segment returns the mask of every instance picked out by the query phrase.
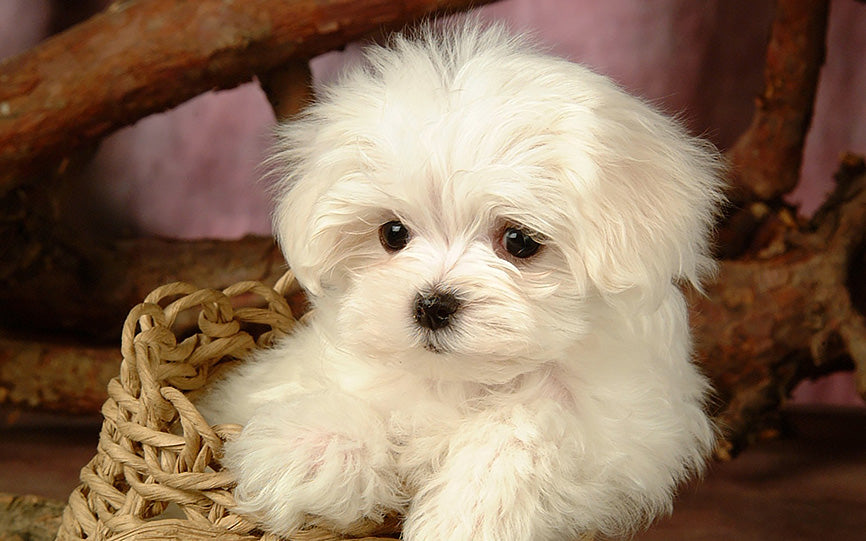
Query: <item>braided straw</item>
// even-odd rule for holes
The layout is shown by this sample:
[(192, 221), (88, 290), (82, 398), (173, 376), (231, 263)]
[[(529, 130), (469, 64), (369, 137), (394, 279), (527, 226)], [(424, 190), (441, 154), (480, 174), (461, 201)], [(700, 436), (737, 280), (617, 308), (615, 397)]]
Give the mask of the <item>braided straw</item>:
[[(108, 384), (108, 398), (102, 409), (104, 420), (96, 454), (80, 473), (81, 484), (70, 495), (57, 539), (108, 539), (115, 540), (166, 539), (277, 540), (272, 534), (262, 533), (251, 519), (233, 513), (233, 476), (218, 465), (224, 441), (240, 431), (240, 425), (209, 426), (187, 395), (202, 387), (220, 364), (245, 357), (254, 348), (268, 346), (297, 324), (286, 298), (300, 293), (300, 289), (290, 271), (272, 288), (255, 281), (240, 282), (223, 290), (199, 289), (187, 283), (174, 283), (157, 288), (130, 312), (123, 326), (121, 352), (123, 358), (119, 375)], [(309, 528), (291, 538), (295, 541), (326, 541), (346, 538), (321, 528)], [(360, 525), (357, 535), (368, 535), (384, 525)], [(193, 331), (183, 331), (184, 322), (197, 321)], [(393, 532), (395, 523), (386, 524)]]

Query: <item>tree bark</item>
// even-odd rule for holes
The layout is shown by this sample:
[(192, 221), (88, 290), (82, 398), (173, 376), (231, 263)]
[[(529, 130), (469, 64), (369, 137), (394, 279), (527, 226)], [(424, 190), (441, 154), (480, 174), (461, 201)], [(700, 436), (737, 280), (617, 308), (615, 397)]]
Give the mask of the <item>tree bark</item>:
[(120, 367), (121, 357), (118, 346), (94, 347), (83, 346), (79, 343), (66, 343), (41, 339), (13, 338), (0, 332), (0, 403), (68, 414), (92, 414), (98, 412), (106, 399), (108, 382), (117, 375)]
[(718, 281), (707, 288), (706, 295), (693, 297), (692, 316), (699, 359), (712, 379), (722, 406), (719, 416), (727, 438), (725, 453), (735, 453), (749, 442), (766, 414), (776, 410), (798, 382), (837, 370), (854, 368), (858, 391), (866, 398), (866, 216), (866, 168), (861, 157), (848, 156), (837, 176), (838, 188), (807, 228), (785, 220), (775, 214), (764, 226), (764, 249), (750, 257), (722, 262)]
[(31, 246), (37, 252), (29, 265), (0, 281), (0, 303), (4, 308), (0, 313), (0, 321), (7, 329), (72, 334), (100, 343), (115, 341), (127, 312), (158, 285), (175, 281), (185, 281), (206, 287), (221, 288), (241, 280), (259, 280), (272, 284), (287, 269), (283, 257), (272, 238), (251, 236), (235, 241), (211, 240), (185, 241), (151, 238), (117, 240), (104, 245), (75, 244), (49, 240), (43, 244)]
[(85, 22), (51, 38), (29, 51), (0, 63), (0, 197), (24, 181), (46, 173), (46, 166), (61, 167), (74, 150), (146, 115), (166, 110), (206, 91), (232, 87), (270, 71), (292, 59), (308, 59), (320, 53), (340, 47), (384, 27), (400, 26), (426, 15), (484, 4), (489, 0), (253, 0), (242, 1), (206, 0), (178, 2), (174, 0), (128, 0), (112, 4), (108, 9)]
[(811, 119), (820, 70), (824, 60), (829, 4), (828, 0), (776, 0), (776, 12), (767, 49), (763, 92), (756, 99), (756, 110), (749, 128), (739, 139), (729, 153), (732, 165), (731, 181), (735, 191), (732, 195), (735, 200), (774, 200), (793, 190), (799, 180), (803, 146)]
[(292, 61), (268, 73), (266, 77), (261, 78), (261, 86), (270, 103), (278, 122), (285, 122), (301, 111), (304, 107), (312, 102), (314, 98), (312, 88), (312, 75), (307, 61)]

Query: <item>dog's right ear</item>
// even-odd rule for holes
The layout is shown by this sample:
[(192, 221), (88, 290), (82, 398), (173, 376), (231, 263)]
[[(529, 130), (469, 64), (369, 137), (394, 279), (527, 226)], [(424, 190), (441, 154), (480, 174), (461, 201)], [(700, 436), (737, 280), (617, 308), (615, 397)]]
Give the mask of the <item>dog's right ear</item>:
[(277, 128), (277, 145), (272, 156), (266, 163), (273, 179), (271, 187), (274, 202), (273, 217), (274, 233), (290, 267), (301, 285), (313, 296), (319, 297), (327, 290), (339, 289), (345, 284), (346, 272), (351, 259), (363, 254), (358, 244), (376, 232), (383, 202), (376, 198), (381, 195), (362, 172), (365, 167), (365, 156), (372, 151), (373, 145), (359, 133), (347, 138), (346, 132), (355, 128), (352, 117), (345, 114), (338, 105), (323, 101), (313, 105), (295, 120)]
[(326, 261), (335, 247), (332, 243), (329, 247), (327, 237), (326, 216), (322, 216), (319, 210), (321, 198), (331, 184), (324, 163), (319, 167), (316, 150), (318, 126), (314, 118), (307, 116), (277, 127), (277, 143), (273, 153), (266, 163), (272, 180), (271, 187), (274, 204), (272, 219), (274, 234), (290, 267), (301, 286), (314, 296), (321, 296), (323, 274), (329, 266)]

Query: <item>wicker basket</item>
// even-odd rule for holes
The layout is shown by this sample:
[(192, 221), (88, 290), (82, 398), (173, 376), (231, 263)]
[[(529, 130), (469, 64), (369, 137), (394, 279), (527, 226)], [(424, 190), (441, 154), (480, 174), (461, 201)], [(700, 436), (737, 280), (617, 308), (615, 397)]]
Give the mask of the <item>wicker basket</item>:
[[(259, 531), (253, 521), (232, 512), (234, 478), (217, 463), (225, 439), (241, 431), (238, 425), (209, 426), (189, 398), (230, 361), (240, 359), (255, 347), (265, 347), (297, 324), (286, 299), (299, 294), (299, 287), (289, 272), (272, 288), (258, 282), (241, 282), (221, 291), (197, 288), (181, 282), (157, 288), (129, 313), (123, 329), (121, 373), (108, 384), (109, 397), (102, 409), (104, 419), (96, 456), (81, 470), (81, 483), (70, 496), (57, 539), (167, 539), (276, 540), (275, 536)], [(331, 540), (347, 538), (318, 527), (299, 532), (292, 540)], [(397, 530), (394, 522), (383, 525), (367, 525), (348, 538), (377, 533), (383, 535)]]

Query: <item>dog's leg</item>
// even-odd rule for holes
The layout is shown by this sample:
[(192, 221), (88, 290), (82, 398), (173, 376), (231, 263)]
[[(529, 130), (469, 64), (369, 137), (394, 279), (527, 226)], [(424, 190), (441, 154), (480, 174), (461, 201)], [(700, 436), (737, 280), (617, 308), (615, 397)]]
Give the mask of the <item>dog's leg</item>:
[(581, 530), (572, 501), (581, 491), (574, 478), (574, 457), (576, 446), (555, 418), (539, 419), (538, 413), (518, 405), (512, 411), (480, 416), (464, 424), (454, 436), (446, 456), (427, 484), (421, 487), (414, 498), (406, 519), (403, 538), (407, 541), (441, 540), (446, 541), (536, 541), (575, 538), (587, 533)]
[(380, 520), (387, 511), (400, 511), (405, 500), (395, 473), (394, 458), (382, 421), (369, 406), (347, 395), (333, 391), (304, 395), (266, 404), (255, 413), (238, 437), (226, 444), (223, 464), (236, 474), (238, 483), (235, 493), (238, 511), (258, 519), (268, 531), (285, 536), (293, 532), (307, 522), (321, 523), (336, 529), (350, 529), (355, 522), (364, 519)]

